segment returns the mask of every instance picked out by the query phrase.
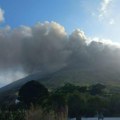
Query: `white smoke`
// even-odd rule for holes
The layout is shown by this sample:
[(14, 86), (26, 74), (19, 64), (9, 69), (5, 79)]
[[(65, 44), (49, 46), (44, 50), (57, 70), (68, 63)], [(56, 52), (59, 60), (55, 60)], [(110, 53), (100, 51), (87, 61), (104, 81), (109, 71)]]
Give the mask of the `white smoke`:
[[(45, 22), (43, 23), (38, 23), (31, 27), (27, 26), (21, 26), (17, 28), (13, 29), (12, 29), (8, 26), (0, 30), (0, 82), (2, 83), (6, 83), (6, 84), (13, 81), (30, 74), (37, 72), (53, 72), (58, 70), (68, 65), (70, 60), (74, 58), (71, 57), (74, 55), (78, 56), (76, 59), (81, 57), (86, 58), (88, 58), (83, 56), (91, 56), (91, 51), (96, 52), (94, 51), (99, 51), (99, 49), (106, 50), (103, 48), (110, 46), (112, 46), (109, 48), (113, 48), (112, 42), (110, 45), (109, 43), (105, 44), (102, 42), (96, 40), (96, 41), (88, 43), (90, 40), (85, 36), (84, 32), (78, 29), (74, 30), (69, 36), (66, 32), (63, 26), (55, 22)], [(119, 47), (113, 47), (117, 49)], [(114, 49), (108, 49), (111, 51)]]

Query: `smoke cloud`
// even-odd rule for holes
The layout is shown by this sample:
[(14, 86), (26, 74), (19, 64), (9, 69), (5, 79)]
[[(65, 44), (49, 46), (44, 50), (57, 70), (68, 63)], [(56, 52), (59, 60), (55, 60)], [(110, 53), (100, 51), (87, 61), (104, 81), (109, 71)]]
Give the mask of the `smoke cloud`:
[(4, 20), (4, 10), (0, 8), (0, 22), (3, 22)]
[(53, 72), (70, 65), (75, 63), (88, 64), (88, 63), (95, 67), (95, 66), (99, 67), (104, 66), (111, 64), (113, 65), (117, 63), (117, 65), (119, 64), (120, 52), (119, 45), (113, 44), (110, 42), (106, 42), (108, 43), (99, 40), (99, 39), (92, 40), (92, 41), (85, 36), (84, 32), (78, 29), (74, 30), (70, 35), (67, 34), (63, 26), (55, 22), (45, 22), (43, 23), (38, 23), (31, 27), (27, 26), (21, 26), (17, 28), (13, 29), (12, 29), (8, 26), (0, 30), (0, 82), (3, 83), (8, 83), (23, 77), (27, 75), (32, 74), (38, 72)]

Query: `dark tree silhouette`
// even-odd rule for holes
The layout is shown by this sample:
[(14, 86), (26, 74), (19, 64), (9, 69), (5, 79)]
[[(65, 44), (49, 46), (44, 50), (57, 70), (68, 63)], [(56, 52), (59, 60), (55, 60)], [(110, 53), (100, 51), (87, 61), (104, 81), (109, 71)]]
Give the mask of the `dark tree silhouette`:
[(81, 120), (81, 116), (83, 116), (85, 114), (86, 106), (85, 100), (83, 96), (79, 94), (75, 93), (73, 94), (71, 94), (68, 99), (68, 116), (71, 118), (76, 117), (76, 120)]
[(36, 81), (32, 80), (33, 81), (30, 81), (25, 84), (20, 88), (19, 93), (19, 100), (27, 105), (30, 105), (31, 103), (35, 104), (37, 101), (41, 101), (44, 97), (48, 95), (48, 91), (46, 87), (45, 89), (45, 86)]

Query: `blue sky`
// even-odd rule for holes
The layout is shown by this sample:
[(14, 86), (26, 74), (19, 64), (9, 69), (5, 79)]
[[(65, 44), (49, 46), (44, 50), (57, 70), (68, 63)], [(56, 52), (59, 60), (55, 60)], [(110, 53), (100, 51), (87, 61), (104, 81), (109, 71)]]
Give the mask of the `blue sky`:
[(76, 0), (76, 2), (75, 2), (72, 0), (52, 0), (52, 2), (48, 0), (16, 0), (18, 1), (14, 0), (8, 1), (1, 0), (0, 3), (0, 4), (2, 8), (5, 12), (5, 23), (10, 25), (10, 26), (14, 27), (18, 26), (22, 24), (27, 25), (32, 25), (37, 22), (40, 21), (40, 22), (49, 21), (55, 21), (65, 26), (68, 31), (70, 31), (74, 28), (78, 26), (78, 28), (80, 24), (84, 24), (84, 22), (87, 16), (86, 16), (85, 12), (82, 7), (83, 4), (83, 0)]
[(1, 22), (1, 27), (3, 27), (7, 25), (11, 26), (13, 28), (23, 25), (31, 26), (38, 22), (50, 21), (54, 21), (64, 26), (67, 32), (70, 33), (75, 29), (78, 28), (84, 31), (87, 36), (91, 37), (95, 37), (107, 39), (110, 39), (117, 42), (120, 42), (119, 37), (119, 33), (120, 29), (118, 26), (120, 25), (119, 21), (120, 19), (120, 15), (116, 15), (119, 10), (119, 6), (120, 2), (119, 0), (0, 0), (0, 6), (1, 8), (4, 12), (4, 20), (5, 21)]

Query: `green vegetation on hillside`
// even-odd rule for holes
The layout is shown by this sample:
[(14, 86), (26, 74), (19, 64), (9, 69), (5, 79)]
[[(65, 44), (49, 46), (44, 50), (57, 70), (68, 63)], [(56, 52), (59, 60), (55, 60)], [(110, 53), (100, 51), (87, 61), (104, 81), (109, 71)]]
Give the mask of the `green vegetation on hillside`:
[(18, 98), (16, 98), (20, 100), (16, 105), (15, 103), (11, 104), (7, 103), (6, 105), (1, 107), (0, 116), (0, 120), (49, 120), (67, 120), (68, 117), (73, 118), (74, 116), (78, 120), (80, 120), (82, 116), (87, 117), (91, 117), (101, 115), (101, 114), (107, 117), (115, 116), (120, 116), (120, 93), (116, 92), (111, 92), (105, 85), (101, 84), (95, 84), (87, 86), (77, 86), (73, 84), (69, 83), (67, 83), (61, 87), (58, 88), (51, 91), (50, 91), (43, 85), (36, 81), (30, 81), (22, 86), (18, 92)]

